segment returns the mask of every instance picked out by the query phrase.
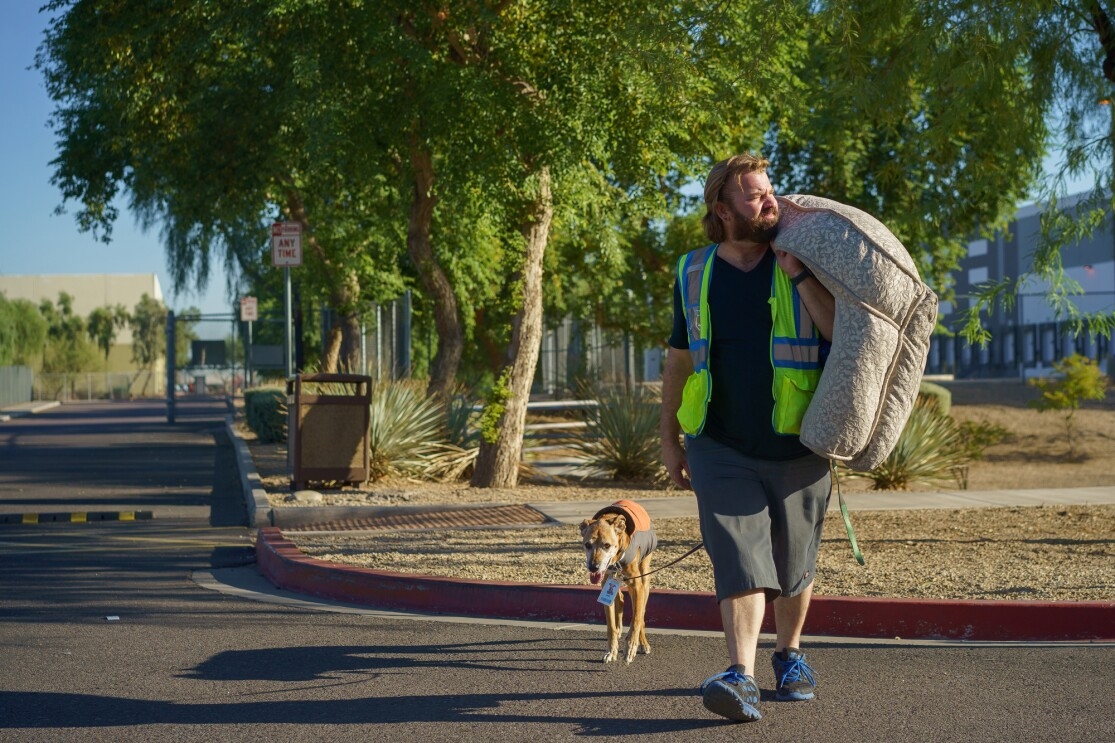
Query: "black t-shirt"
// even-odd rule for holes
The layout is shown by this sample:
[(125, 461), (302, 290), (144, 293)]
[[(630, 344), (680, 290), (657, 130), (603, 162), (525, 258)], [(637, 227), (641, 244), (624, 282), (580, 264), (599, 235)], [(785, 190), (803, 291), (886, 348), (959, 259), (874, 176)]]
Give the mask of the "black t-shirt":
[[(718, 256), (714, 260), (708, 295), (711, 329), (709, 367), (712, 379), (712, 390), (703, 433), (747, 456), (769, 460), (788, 460), (806, 455), (810, 451), (801, 444), (798, 436), (777, 434), (773, 428), (773, 371), (770, 358), (770, 347), (773, 325), (769, 303), (775, 262), (773, 252), (768, 250), (759, 264), (752, 271), (743, 272)], [(668, 343), (673, 348), (688, 349), (688, 340), (679, 284), (675, 280), (674, 295), (674, 327)]]

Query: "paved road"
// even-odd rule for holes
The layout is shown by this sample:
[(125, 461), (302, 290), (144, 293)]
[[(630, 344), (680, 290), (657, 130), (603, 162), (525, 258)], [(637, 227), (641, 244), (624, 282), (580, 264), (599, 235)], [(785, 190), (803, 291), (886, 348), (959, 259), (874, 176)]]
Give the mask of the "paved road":
[[(219, 408), (200, 409), (169, 427), (157, 403), (70, 405), (0, 424), (0, 509), (12, 512), (109, 508), (154, 512), (150, 521), (0, 525), (0, 741), (390, 740), (533, 741), (557, 739), (823, 741), (1115, 741), (1115, 715), (1110, 706), (1115, 646), (1008, 646), (811, 642), (808, 651), (820, 674), (819, 700), (803, 704), (776, 703), (765, 693), (763, 721), (742, 727), (722, 723), (705, 713), (693, 691), (703, 677), (723, 669), (722, 641), (715, 636), (653, 633), (653, 653), (628, 666), (602, 666), (603, 633), (536, 624), (504, 624), (407, 617), (311, 602), (270, 590), (244, 562), (250, 533), (232, 522), (243, 511)], [(770, 689), (770, 670), (762, 666), (760, 684)]]

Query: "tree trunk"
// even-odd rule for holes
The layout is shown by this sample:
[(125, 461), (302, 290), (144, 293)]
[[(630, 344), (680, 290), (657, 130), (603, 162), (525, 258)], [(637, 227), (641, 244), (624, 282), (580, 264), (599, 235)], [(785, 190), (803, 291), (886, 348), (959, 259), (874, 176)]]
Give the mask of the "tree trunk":
[(324, 373), (336, 373), (338, 369), (342, 342), (342, 335), (341, 328), (335, 325), (330, 327), (325, 339), (324, 350), (322, 358), (322, 367), (321, 371)]
[(430, 151), (415, 143), (411, 144), (411, 158), (414, 180), (414, 190), (407, 235), (407, 251), (424, 289), (433, 302), (435, 323), (438, 341), (436, 353), (431, 364), (427, 395), (447, 400), (457, 373), (463, 351), (463, 337), (454, 290), (433, 252), (430, 236), (430, 230), (436, 198), (433, 192), (434, 175)]
[(543, 167), (539, 173), (539, 189), (533, 212), (522, 229), (527, 244), (524, 264), (521, 274), (523, 302), (513, 319), (512, 332), (507, 354), (507, 368), (510, 372), (509, 385), (510, 394), (498, 423), (498, 434), (495, 443), (482, 442), (471, 483), (475, 487), (514, 488), (517, 483), (519, 462), (521, 458), (527, 406), (537, 363), (542, 335), (542, 282), (544, 254), (547, 246), (553, 211), (549, 168)]
[[(355, 271), (339, 267), (330, 261), (312, 231), (305, 205), (297, 191), (292, 188), (287, 191), (287, 209), (290, 217), (302, 225), (304, 243), (308, 245), (311, 253), (316, 256), (327, 279), (330, 305), (342, 315), (342, 322), (331, 326), (326, 336), (321, 371), (325, 373), (336, 373), (342, 369), (349, 373), (359, 373), (360, 326), (359, 319), (351, 309), (357, 306), (360, 295), (359, 281)], [(342, 348), (346, 354), (342, 359)]]

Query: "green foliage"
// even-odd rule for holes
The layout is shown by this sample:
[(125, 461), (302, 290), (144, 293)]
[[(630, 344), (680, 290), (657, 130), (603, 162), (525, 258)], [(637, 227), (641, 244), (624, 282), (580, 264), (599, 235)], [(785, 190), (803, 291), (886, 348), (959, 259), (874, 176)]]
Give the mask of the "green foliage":
[(598, 404), (587, 414), (585, 434), (571, 445), (584, 462), (582, 469), (605, 472), (615, 480), (664, 483), (669, 479), (661, 462), (661, 443), (659, 431), (661, 402), (639, 386), (629, 390), (624, 388), (604, 389), (588, 392)]
[(24, 299), (9, 300), (0, 292), (0, 366), (15, 365), (31, 366), (33, 360), (38, 358), (42, 352), (48, 331), (47, 321), (33, 303)]
[(126, 308), (122, 305), (118, 304), (114, 307), (105, 306), (94, 309), (90, 314), (87, 321), (87, 329), (90, 339), (94, 341), (102, 352), (107, 363), (112, 346), (119, 331), (128, 325), (130, 318)]
[(49, 300), (45, 300), (40, 304), (39, 311), (47, 323), (47, 337), (43, 355), (43, 371), (49, 373), (74, 373), (94, 370), (97, 365), (96, 349), (86, 337), (86, 328), (85, 321), (73, 312), (73, 297), (65, 292), (60, 292), (57, 307)]
[(371, 393), (369, 441), (370, 455), (370, 480), (376, 481), (390, 475), (420, 474), (429, 464), (429, 459), (443, 449), (445, 410), (435, 399), (425, 397), (424, 388), (417, 382), (401, 381), (374, 384)]
[(940, 385), (928, 381), (922, 380), (919, 386), (918, 398), (925, 398), (934, 405), (936, 406), (937, 411), (943, 415), (949, 415), (951, 408), (952, 395), (948, 389)]
[(285, 386), (267, 385), (244, 390), (245, 419), (248, 426), (257, 436), (259, 441), (263, 443), (283, 442), (287, 440), (287, 412)]
[(1028, 404), (1042, 412), (1050, 410), (1062, 411), (1069, 449), (1068, 454), (1070, 459), (1076, 458), (1074, 416), (1084, 400), (1103, 400), (1106, 394), (1107, 379), (1094, 361), (1079, 354), (1073, 354), (1054, 364), (1055, 376), (1048, 378), (1035, 378), (1030, 380), (1030, 384), (1041, 391), (1042, 397)]
[(478, 422), (478, 428), (482, 440), (490, 444), (496, 442), (499, 437), (499, 423), (505, 413), (507, 404), (511, 394), (510, 385), (510, 368), (506, 368), (497, 380), (490, 391), (485, 405)]
[(192, 306), (175, 314), (175, 357), (177, 366), (182, 367), (186, 365), (192, 354), (192, 341), (197, 340), (198, 336), (195, 327), (201, 315), (200, 309)]
[(163, 304), (144, 293), (134, 309), (129, 322), (133, 333), (132, 359), (141, 369), (152, 370), (159, 359), (164, 356), (166, 349), (166, 332), (167, 310)]
[(985, 421), (963, 421), (957, 427), (958, 440), (957, 444), (963, 459), (961, 463), (953, 467), (953, 474), (959, 488), (963, 490), (968, 489), (969, 462), (981, 460), (985, 449), (1000, 442), (1010, 435), (1010, 431), (1004, 427)]
[(905, 490), (915, 482), (937, 483), (951, 479), (954, 475), (955, 468), (964, 466), (968, 460), (957, 425), (952, 418), (937, 411), (935, 405), (926, 399), (918, 399), (894, 449), (884, 462), (868, 473), (851, 472), (851, 476), (867, 478), (873, 481), (875, 490)]

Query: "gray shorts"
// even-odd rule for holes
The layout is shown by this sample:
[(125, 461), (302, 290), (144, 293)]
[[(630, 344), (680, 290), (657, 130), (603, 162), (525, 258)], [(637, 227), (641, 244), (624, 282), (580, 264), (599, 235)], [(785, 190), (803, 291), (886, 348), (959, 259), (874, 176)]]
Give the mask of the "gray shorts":
[(705, 546), (713, 565), (717, 601), (757, 589), (765, 590), (768, 600), (798, 595), (813, 581), (823, 522), (831, 489), (829, 465), (825, 459), (813, 454), (789, 461), (772, 461), (750, 458), (706, 436), (686, 437), (687, 457), (692, 483), (697, 499), (701, 530)]

